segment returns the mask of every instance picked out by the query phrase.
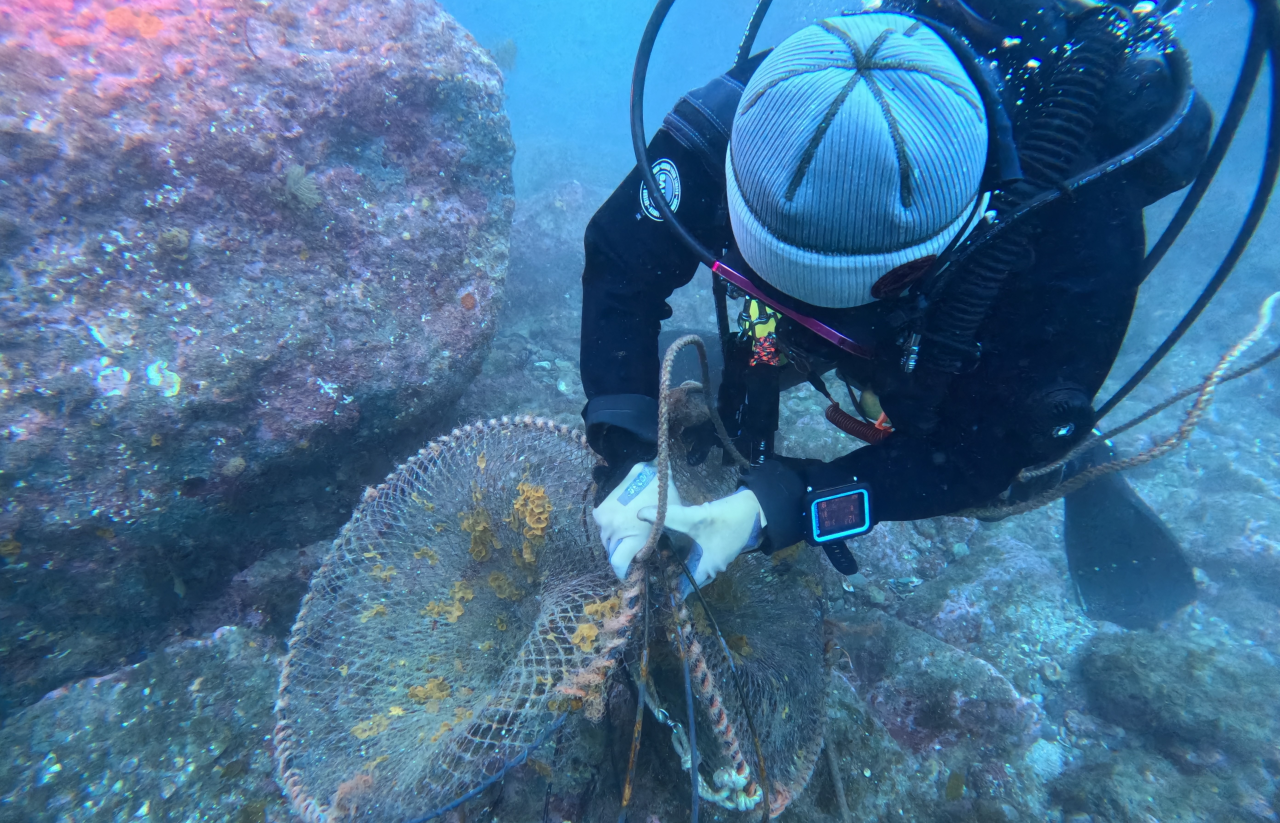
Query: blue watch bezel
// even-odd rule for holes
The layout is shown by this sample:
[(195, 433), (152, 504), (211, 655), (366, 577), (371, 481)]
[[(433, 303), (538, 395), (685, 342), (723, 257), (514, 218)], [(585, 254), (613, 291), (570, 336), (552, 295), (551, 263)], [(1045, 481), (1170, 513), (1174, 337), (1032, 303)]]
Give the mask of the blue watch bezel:
[[(807, 496), (806, 512), (809, 522), (809, 537), (818, 545), (863, 534), (871, 530), (872, 526), (870, 507), (870, 493), (868, 488), (862, 483), (814, 492)], [(824, 536), (819, 536), (817, 505), (823, 502), (853, 495), (862, 495), (863, 517), (861, 526)]]

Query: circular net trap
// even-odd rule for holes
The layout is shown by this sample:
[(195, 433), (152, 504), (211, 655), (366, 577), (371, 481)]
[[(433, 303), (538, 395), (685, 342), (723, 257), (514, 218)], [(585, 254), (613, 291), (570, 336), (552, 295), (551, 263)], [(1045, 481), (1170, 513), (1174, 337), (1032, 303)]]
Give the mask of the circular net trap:
[[(671, 728), (675, 757), (688, 757), (680, 747), (685, 706), (680, 649), (688, 657), (699, 717), (697, 729), (702, 796), (729, 808), (755, 809), (763, 796), (756, 743), (766, 759), (772, 813), (777, 814), (805, 786), (820, 748), (825, 686), (820, 585), (809, 552), (740, 558), (705, 591), (719, 634), (701, 604), (673, 599), (673, 565), (652, 575), (646, 595), (621, 590), (603, 553), (591, 514), (595, 457), (578, 432), (528, 417), (470, 425), (430, 444), (365, 496), (314, 577), (295, 624), (281, 678), (275, 734), (279, 780), (298, 815), (311, 823), (352, 820), (413, 821), (437, 815), (474, 797), (540, 748), (570, 715), (600, 722), (608, 680), (623, 669), (616, 662), (638, 645), (636, 628), (648, 607), (655, 659), (647, 704)], [(677, 484), (690, 503), (716, 496), (734, 484), (728, 469), (685, 469), (682, 455), (675, 460)]]
[[(653, 665), (654, 694), (647, 699), (655, 714), (671, 726), (673, 743), (688, 770), (684, 749), (683, 666), (678, 657), (682, 650), (689, 657), (692, 690), (702, 710), (697, 715), (700, 797), (725, 808), (756, 813), (767, 783), (770, 817), (780, 814), (806, 787), (822, 749), (829, 666), (825, 649), (824, 565), (819, 550), (799, 544), (770, 555), (744, 553), (697, 595), (682, 600), (673, 594), (681, 590), (679, 566), (669, 564), (664, 567), (665, 587), (649, 596), (665, 635), (678, 628), (680, 640), (665, 644)], [(738, 487), (737, 472), (723, 465), (718, 447), (698, 466), (687, 465), (681, 430), (706, 419), (705, 406), (699, 401), (686, 403), (677, 389), (672, 425), (672, 473), (685, 505), (695, 505), (731, 494)], [(630, 659), (638, 653), (635, 642), (626, 650)]]
[[(747, 554), (703, 590), (715, 624), (708, 619), (706, 607), (693, 596), (682, 604), (663, 603), (664, 624), (674, 615), (690, 657), (693, 691), (703, 709), (697, 716), (700, 797), (726, 808), (741, 811), (757, 810), (767, 784), (771, 817), (781, 813), (804, 789), (822, 750), (828, 668), (825, 663), (823, 612), (814, 593), (821, 586), (819, 573), (807, 562), (812, 553), (794, 551), (783, 557)], [(672, 728), (673, 743), (686, 768), (682, 668), (675, 647), (655, 660), (656, 699), (649, 703)], [(762, 754), (766, 769), (759, 768)]]

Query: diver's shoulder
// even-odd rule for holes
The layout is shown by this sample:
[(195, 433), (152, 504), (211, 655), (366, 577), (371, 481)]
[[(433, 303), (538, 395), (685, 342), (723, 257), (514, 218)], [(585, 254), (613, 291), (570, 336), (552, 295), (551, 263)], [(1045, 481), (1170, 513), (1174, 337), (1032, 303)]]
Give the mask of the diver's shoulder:
[(715, 179), (723, 180), (725, 156), (739, 102), (747, 84), (755, 71), (767, 56), (770, 49), (756, 54), (705, 84), (684, 94), (664, 119), (663, 126), (680, 144), (697, 156)]

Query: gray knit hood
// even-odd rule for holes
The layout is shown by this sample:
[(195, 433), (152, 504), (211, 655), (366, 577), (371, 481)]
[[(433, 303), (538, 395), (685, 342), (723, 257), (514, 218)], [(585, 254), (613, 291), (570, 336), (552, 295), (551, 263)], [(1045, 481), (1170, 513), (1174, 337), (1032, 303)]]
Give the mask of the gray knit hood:
[(988, 143), (987, 122), (980, 95), (955, 54), (932, 30), (910, 17), (889, 13), (865, 13), (832, 18), (804, 28), (780, 44), (757, 69), (740, 99), (726, 160), (729, 208), (734, 235), (744, 259), (767, 283), (796, 298), (822, 307), (852, 307), (870, 302), (873, 283), (897, 266), (941, 251), (967, 224), (979, 197)]

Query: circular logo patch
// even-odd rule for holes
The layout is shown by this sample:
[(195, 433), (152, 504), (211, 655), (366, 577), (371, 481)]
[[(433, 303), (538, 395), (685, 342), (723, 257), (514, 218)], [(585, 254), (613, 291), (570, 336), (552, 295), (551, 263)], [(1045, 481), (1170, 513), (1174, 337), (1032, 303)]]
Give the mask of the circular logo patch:
[[(655, 162), (652, 167), (653, 172), (663, 196), (669, 204), (672, 211), (678, 210), (681, 199), (681, 181), (675, 164), (668, 159), (662, 158)], [(661, 213), (651, 198), (647, 185), (642, 181), (640, 189), (640, 200), (644, 213), (651, 219), (661, 222), (663, 218)]]

